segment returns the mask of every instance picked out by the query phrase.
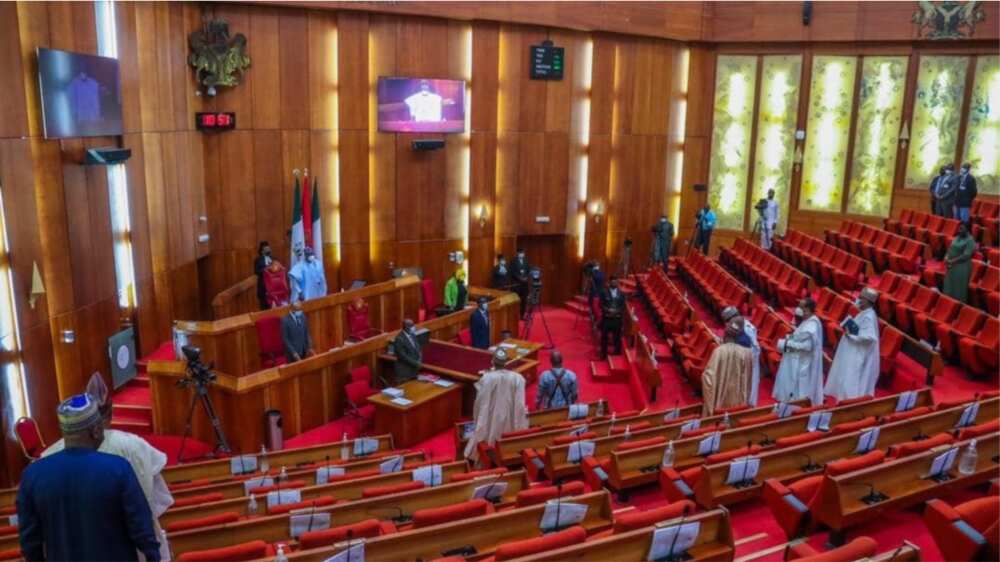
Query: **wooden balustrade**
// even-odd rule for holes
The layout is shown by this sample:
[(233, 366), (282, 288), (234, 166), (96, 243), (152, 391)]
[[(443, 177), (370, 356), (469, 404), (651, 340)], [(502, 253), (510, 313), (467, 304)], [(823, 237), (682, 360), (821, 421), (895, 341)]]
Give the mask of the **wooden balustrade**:
[(211, 303), (213, 318), (217, 320), (237, 315), (251, 313), (259, 310), (259, 303), (256, 290), (257, 286), (257, 275), (252, 275), (243, 279), (220, 292), (212, 299)]

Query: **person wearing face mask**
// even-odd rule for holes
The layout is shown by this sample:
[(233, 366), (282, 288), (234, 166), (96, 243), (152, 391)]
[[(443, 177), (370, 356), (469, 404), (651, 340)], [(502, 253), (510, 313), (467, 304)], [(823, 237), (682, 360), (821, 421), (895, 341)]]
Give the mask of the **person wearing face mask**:
[(254, 263), (254, 271), (257, 277), (257, 293), (260, 309), (263, 310), (270, 308), (267, 297), (267, 293), (264, 280), (264, 272), (272, 263), (272, 251), (268, 241), (260, 241), (258, 249), (258, 255)]
[(971, 274), (971, 260), (976, 250), (976, 242), (969, 233), (968, 223), (961, 222), (955, 237), (946, 254), (944, 260), (946, 268), (946, 274), (943, 281), (942, 292), (946, 295), (963, 303), (967, 302), (969, 285)]
[(711, 237), (715, 227), (717, 220), (716, 214), (712, 210), (710, 204), (706, 203), (703, 209), (699, 210), (696, 215), (696, 219), (695, 240), (694, 244), (695, 248), (699, 248), (706, 257), (709, 253)]
[(65, 446), (63, 450), (33, 462), (25, 470), (18, 488), (16, 501), (21, 555), (27, 561), (56, 560), (136, 561), (140, 552), (147, 562), (161, 561), (160, 546), (154, 529), (152, 512), (134, 471), (126, 458), (98, 451), (105, 439), (103, 419), (95, 399), (85, 393), (68, 398), (57, 407), (57, 416)]
[(470, 333), (472, 346), (481, 349), (488, 349), (490, 345), (490, 322), (488, 312), (488, 301), (486, 297), (480, 297), (477, 302), (477, 307), (470, 317)]
[(511, 276), (514, 290), (518, 295), (520, 299), (520, 315), (522, 319), (525, 315), (530, 286), (530, 275), (531, 267), (526, 258), (526, 253), (522, 247), (517, 250), (516, 256), (511, 266)]
[(296, 263), (289, 273), (292, 283), (292, 291), (291, 298), (293, 302), (300, 299), (309, 300), (326, 296), (327, 292), (327, 284), (322, 263), (316, 259), (312, 246), (305, 246), (304, 251), (304, 258)]
[(808, 398), (814, 407), (823, 403), (823, 325), (815, 315), (815, 301), (811, 298), (807, 297), (801, 300), (794, 313), (798, 321), (794, 331), (786, 337), (778, 340), (777, 351), (783, 354), (775, 379), (772, 395), (775, 400), (780, 402), (804, 399)]
[(937, 182), (935, 190), (935, 197), (936, 203), (935, 214), (947, 218), (952, 218), (954, 214), (954, 205), (958, 186), (954, 174), (954, 164), (947, 164), (945, 167), (945, 177)]
[(861, 292), (854, 305), (860, 310), (855, 316), (847, 318), (841, 325), (846, 329), (838, 344), (823, 392), (840, 400), (855, 398), (863, 396), (873, 396), (879, 375), (880, 359), (878, 318), (874, 308), (879, 294), (873, 289), (866, 287)]
[(742, 345), (751, 349), (752, 355), (752, 372), (750, 394), (747, 403), (751, 406), (756, 406), (758, 399), (758, 390), (760, 375), (760, 359), (761, 349), (758, 340), (757, 333), (757, 329), (749, 319), (740, 315), (738, 309), (733, 306), (728, 306), (723, 310), (721, 314), (724, 324), (738, 318), (742, 323), (742, 332), (737, 337), (736, 343)]
[(492, 286), (494, 289), (509, 290), (511, 285), (510, 273), (507, 261), (503, 254), (499, 254), (497, 257), (497, 263), (492, 272)]
[(528, 428), (527, 410), (525, 399), (525, 381), (523, 376), (506, 368), (509, 358), (504, 348), (499, 348), (493, 353), (491, 369), (483, 372), (482, 376), (475, 384), (476, 395), (473, 411), (474, 431), (467, 444), (464, 456), (475, 463), (478, 459), (478, 444), (484, 442), (491, 446), (505, 433)]
[(601, 268), (599, 263), (595, 261), (593, 264), (590, 282), (590, 289), (588, 297), (588, 303), (591, 315), (595, 314), (594, 302), (600, 300), (605, 290), (605, 274)]
[(609, 339), (613, 339), (615, 354), (619, 356), (622, 352), (622, 327), (626, 303), (625, 295), (619, 288), (617, 277), (612, 277), (608, 289), (601, 295), (601, 358), (607, 358)]
[(562, 353), (556, 350), (551, 353), (550, 358), (551, 368), (541, 374), (536, 393), (535, 410), (565, 407), (575, 403), (578, 398), (578, 388), (577, 377), (575, 373), (564, 368)]
[(937, 193), (938, 185), (947, 178), (946, 169), (945, 165), (939, 168), (939, 174), (932, 179), (929, 184), (930, 206), (930, 214), (937, 214)]
[(458, 268), (445, 284), (444, 305), (453, 311), (456, 311), (464, 309), (468, 299), (468, 290), (465, 282), (466, 276), (464, 269)]
[(672, 247), (672, 242), (674, 234), (674, 226), (665, 215), (661, 215), (656, 225), (652, 226), (653, 238), (652, 261), (662, 267), (664, 271), (667, 271)]
[(714, 349), (702, 374), (702, 393), (703, 403), (702, 416), (710, 416), (721, 410), (746, 405), (750, 399), (753, 355), (750, 349), (736, 342), (744, 334), (742, 317), (737, 316), (726, 323), (723, 342)]
[(302, 308), (302, 300), (297, 300), (292, 303), (290, 312), (281, 319), (281, 334), (285, 350), (286, 362), (291, 363), (296, 362), (306, 357), (314, 355), (309, 329), (308, 320)]
[(775, 191), (771, 188), (767, 193), (766, 206), (763, 211), (762, 215), (761, 242), (761, 247), (767, 251), (771, 248), (773, 238), (779, 218), (780, 209), (775, 197)]
[(957, 179), (957, 187), (954, 204), (954, 218), (966, 223), (968, 223), (970, 218), (970, 209), (978, 193), (976, 179), (971, 174), (971, 164), (967, 162), (961, 166), (961, 173)]
[(411, 319), (404, 319), (403, 328), (394, 339), (393, 349), (396, 359), (394, 366), (394, 384), (398, 386), (403, 383), (416, 378), (420, 370), (422, 359), (422, 348), (416, 337), (416, 329), (414, 323)]

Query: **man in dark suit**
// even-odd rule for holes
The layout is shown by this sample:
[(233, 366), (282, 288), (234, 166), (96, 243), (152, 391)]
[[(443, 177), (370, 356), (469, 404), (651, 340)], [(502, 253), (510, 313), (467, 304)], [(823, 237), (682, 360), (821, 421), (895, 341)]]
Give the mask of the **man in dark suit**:
[(588, 302), (589, 312), (592, 321), (596, 314), (594, 302), (601, 299), (605, 291), (605, 275), (598, 262), (594, 261), (592, 271), (590, 290), (588, 297)]
[(937, 199), (936, 194), (939, 182), (945, 181), (946, 176), (945, 171), (946, 169), (944, 165), (939, 168), (939, 174), (933, 178), (929, 184), (930, 206), (930, 214), (936, 214), (937, 210)]
[(497, 256), (497, 263), (492, 272), (492, 288), (497, 289), (508, 290), (511, 283), (510, 271), (505, 257), (502, 253)]
[(488, 300), (484, 297), (479, 297), (477, 309), (473, 312), (470, 318), (470, 329), (472, 346), (481, 349), (488, 349), (490, 345), (490, 322), (488, 314)]
[(412, 319), (404, 319), (403, 328), (395, 338), (393, 347), (396, 360), (394, 365), (395, 385), (399, 385), (403, 383), (416, 378), (421, 367), (422, 355), (421, 345), (416, 338), (416, 330)]
[(514, 285), (514, 290), (518, 295), (520, 299), (520, 314), (523, 319), (526, 310), (530, 284), (530, 273), (531, 267), (526, 258), (525, 251), (523, 248), (519, 248), (511, 268), (512, 281)]
[(625, 311), (626, 301), (624, 293), (619, 288), (617, 277), (612, 277), (609, 284), (609, 289), (602, 294), (601, 301), (602, 312), (601, 327), (601, 357), (606, 359), (609, 337), (614, 338), (615, 354), (619, 356), (622, 352), (622, 339), (623, 315)]
[(954, 215), (954, 207), (958, 185), (956, 176), (954, 174), (954, 165), (949, 163), (945, 167), (945, 177), (936, 185), (935, 195), (937, 203), (936, 215), (951, 219)]
[(954, 205), (955, 209), (954, 218), (966, 223), (970, 221), (970, 212), (972, 204), (978, 193), (976, 179), (971, 174), (971, 164), (967, 162), (962, 165), (961, 172), (957, 181), (957, 188)]
[(292, 363), (314, 354), (311, 343), (308, 321), (302, 309), (301, 300), (297, 300), (292, 303), (290, 313), (281, 319), (281, 334), (285, 349), (285, 355), (288, 363)]

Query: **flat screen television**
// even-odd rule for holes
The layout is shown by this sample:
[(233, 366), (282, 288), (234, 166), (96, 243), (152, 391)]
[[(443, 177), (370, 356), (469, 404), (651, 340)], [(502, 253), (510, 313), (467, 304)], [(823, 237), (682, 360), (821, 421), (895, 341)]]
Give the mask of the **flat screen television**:
[(45, 138), (57, 138), (119, 135), (123, 133), (119, 65), (118, 59), (45, 48), (37, 48), (38, 68), (44, 132)]
[(379, 77), (377, 89), (378, 111), (378, 130), (384, 132), (419, 133), (448, 133), (465, 132), (465, 81), (459, 80), (389, 77)]

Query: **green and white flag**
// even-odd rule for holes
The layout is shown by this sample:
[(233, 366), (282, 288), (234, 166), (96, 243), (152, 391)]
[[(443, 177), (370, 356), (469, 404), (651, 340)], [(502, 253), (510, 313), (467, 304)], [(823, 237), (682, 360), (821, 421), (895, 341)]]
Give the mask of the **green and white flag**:
[(293, 208), (291, 232), (291, 253), (289, 263), (289, 270), (297, 264), (300, 260), (304, 259), (305, 236), (303, 220), (302, 199), (298, 172), (296, 169), (295, 176), (295, 185), (293, 199)]

